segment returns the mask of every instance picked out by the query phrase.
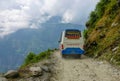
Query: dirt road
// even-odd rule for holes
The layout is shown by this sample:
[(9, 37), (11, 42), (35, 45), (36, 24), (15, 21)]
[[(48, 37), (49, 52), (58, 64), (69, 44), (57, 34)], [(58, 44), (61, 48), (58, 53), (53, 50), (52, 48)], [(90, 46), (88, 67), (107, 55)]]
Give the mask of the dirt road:
[(53, 77), (52, 76), (51, 81), (120, 81), (120, 71), (115, 68), (108, 63), (104, 61), (105, 62), (101, 61), (98, 61), (91, 58), (90, 58), (83, 56), (82, 55), (81, 59), (75, 59), (71, 58), (63, 59), (61, 56), (59, 51), (56, 51), (53, 57), (54, 58), (53, 60), (55, 63)]

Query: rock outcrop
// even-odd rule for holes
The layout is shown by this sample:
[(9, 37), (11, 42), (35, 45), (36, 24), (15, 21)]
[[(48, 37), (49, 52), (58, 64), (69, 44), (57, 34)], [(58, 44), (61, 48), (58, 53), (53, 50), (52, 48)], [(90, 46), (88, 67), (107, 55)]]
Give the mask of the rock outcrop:
[(53, 61), (52, 63), (51, 59), (47, 60), (46, 60), (36, 63), (33, 64), (20, 69), (18, 71), (14, 70), (11, 70), (4, 74), (4, 76), (0, 77), (0, 81), (50, 81), (50, 80), (52, 73)]
[(4, 74), (4, 77), (9, 78), (15, 78), (19, 77), (19, 75), (18, 71), (14, 70), (9, 70), (8, 72)]
[(42, 75), (42, 71), (41, 67), (30, 67), (29, 69), (31, 73), (31, 76), (41, 76)]
[(8, 81), (6, 78), (1, 76), (0, 79), (0, 81)]

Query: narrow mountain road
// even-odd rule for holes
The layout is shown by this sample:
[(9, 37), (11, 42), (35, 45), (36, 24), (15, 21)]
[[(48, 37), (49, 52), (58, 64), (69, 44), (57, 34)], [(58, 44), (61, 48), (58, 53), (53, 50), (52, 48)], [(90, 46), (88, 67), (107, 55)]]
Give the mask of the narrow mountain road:
[(65, 59), (61, 57), (60, 52), (58, 51), (56, 51), (53, 56), (53, 61), (55, 62), (53, 77), (52, 76), (51, 81), (120, 81), (120, 71), (115, 68), (108, 63), (104, 61), (103, 62), (101, 61), (94, 60), (94, 59), (83, 56), (82, 55), (81, 59), (65, 58)]

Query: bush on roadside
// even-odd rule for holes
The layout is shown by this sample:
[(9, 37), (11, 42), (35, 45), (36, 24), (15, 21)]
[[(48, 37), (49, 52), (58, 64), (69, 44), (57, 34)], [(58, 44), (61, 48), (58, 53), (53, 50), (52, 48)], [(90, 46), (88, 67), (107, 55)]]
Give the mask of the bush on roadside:
[(42, 52), (38, 54), (36, 54), (32, 52), (29, 53), (25, 59), (25, 60), (22, 66), (20, 67), (23, 67), (33, 63), (39, 62), (39, 61), (44, 59), (48, 59), (54, 50), (49, 49), (46, 51)]
[(86, 28), (83, 32), (83, 35), (86, 40), (88, 36), (88, 34), (87, 36), (88, 30)]

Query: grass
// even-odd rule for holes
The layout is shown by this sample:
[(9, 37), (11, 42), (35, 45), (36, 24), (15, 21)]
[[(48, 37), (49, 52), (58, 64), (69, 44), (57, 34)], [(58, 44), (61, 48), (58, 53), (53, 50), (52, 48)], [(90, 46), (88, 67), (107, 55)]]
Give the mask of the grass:
[(32, 52), (29, 53), (25, 59), (23, 65), (22, 64), (21, 68), (31, 64), (36, 63), (42, 60), (47, 59), (51, 56), (50, 55), (55, 51), (53, 50), (48, 49), (48, 50), (45, 51), (38, 54), (36, 54)]
[(86, 28), (83, 33), (84, 38), (87, 39), (88, 38), (87, 34), (88, 30)]
[[(86, 33), (85, 31), (85, 35), (87, 35), (86, 41), (88, 42), (85, 42), (86, 47), (85, 50), (87, 55), (89, 56), (96, 57), (107, 60), (108, 61), (114, 64), (119, 65), (120, 65), (120, 39), (117, 38), (120, 38), (120, 7), (118, 7), (117, 2), (117, 0), (100, 0), (100, 2), (96, 7), (95, 11), (92, 12), (90, 16), (91, 16), (88, 22), (87, 23), (88, 29)], [(116, 47), (118, 44), (119, 48), (116, 52), (112, 52), (112, 49)], [(97, 46), (92, 45), (92, 43), (94, 40), (97, 44)], [(103, 39), (102, 37), (101, 39), (100, 35), (104, 35)], [(112, 26), (113, 23), (118, 25)], [(104, 8), (103, 12), (100, 11)]]

